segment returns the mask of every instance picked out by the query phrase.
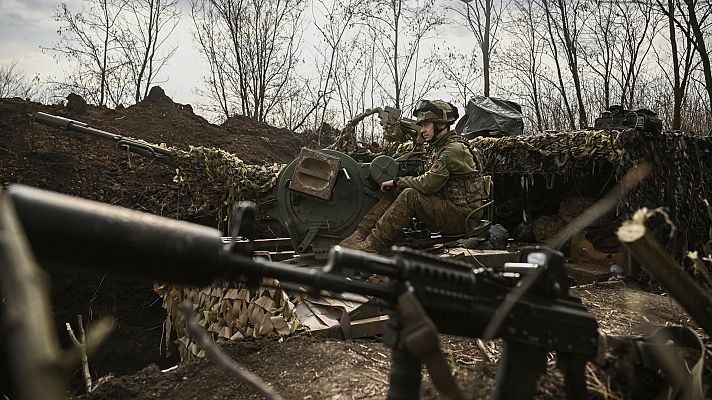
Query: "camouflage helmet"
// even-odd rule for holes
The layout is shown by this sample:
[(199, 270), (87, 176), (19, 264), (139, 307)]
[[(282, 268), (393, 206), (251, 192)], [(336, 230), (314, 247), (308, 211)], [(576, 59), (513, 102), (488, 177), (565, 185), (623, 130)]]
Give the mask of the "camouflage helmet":
[(438, 124), (445, 124), (449, 125), (455, 122), (459, 116), (457, 107), (448, 102), (440, 100), (420, 100), (417, 105), (412, 114), (417, 118), (416, 124), (420, 125), (424, 122), (428, 121)]

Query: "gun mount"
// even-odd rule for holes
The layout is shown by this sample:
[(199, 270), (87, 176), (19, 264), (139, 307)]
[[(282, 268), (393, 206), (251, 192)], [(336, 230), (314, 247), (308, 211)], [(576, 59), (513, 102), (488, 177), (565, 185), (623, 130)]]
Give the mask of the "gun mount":
[[(362, 218), (381, 196), (379, 189), (381, 183), (403, 173), (395, 159), (385, 155), (378, 156), (369, 163), (360, 163), (345, 153), (328, 149), (309, 149), (303, 148), (299, 156), (284, 167), (280, 172), (269, 200), (259, 205), (264, 215), (270, 219), (275, 220), (287, 231), (295, 252), (302, 254), (313, 254), (318, 258), (325, 258), (330, 248), (354, 230)], [(34, 115), (34, 122), (66, 130), (74, 134), (83, 134), (117, 142), (118, 147), (176, 168), (177, 164), (173, 150), (153, 145), (128, 137), (96, 129), (82, 122), (39, 112)]]
[(273, 190), (274, 199), (260, 205), (266, 215), (279, 221), (288, 232), (295, 250), (299, 253), (313, 253), (316, 258), (325, 258), (332, 246), (351, 233), (356, 227), (363, 217), (380, 198), (379, 184), (398, 175), (398, 165), (393, 158), (383, 155), (376, 157), (371, 163), (359, 163), (344, 153), (333, 150), (314, 150), (303, 148), (298, 158), (291, 162), (279, 173), (276, 186)]

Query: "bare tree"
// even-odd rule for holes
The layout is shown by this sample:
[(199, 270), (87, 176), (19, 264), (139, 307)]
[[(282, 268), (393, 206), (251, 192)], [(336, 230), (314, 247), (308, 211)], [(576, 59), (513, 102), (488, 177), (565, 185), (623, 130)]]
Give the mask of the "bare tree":
[(634, 99), (636, 92), (636, 85), (647, 55), (652, 47), (653, 41), (658, 32), (658, 18), (651, 5), (639, 3), (616, 3), (619, 29), (619, 41), (616, 47), (616, 64), (618, 68), (619, 75), (613, 75), (619, 87), (620, 104), (630, 109), (635, 108)]
[(615, 22), (616, 13), (612, 2), (601, 2), (588, 20), (585, 33), (587, 37), (586, 43), (582, 47), (582, 54), (584, 62), (595, 75), (601, 79), (603, 106), (604, 109), (608, 109), (611, 104), (611, 87), (613, 78), (614, 60), (614, 47), (618, 41), (618, 33)]
[(301, 17), (304, 3), (285, 0), (191, 0), (191, 12), (196, 28), (196, 36), (201, 51), (211, 65), (211, 75), (207, 80), (213, 86), (209, 93), (228, 117), (235, 112), (264, 122), (278, 103), (283, 100), (283, 90), (295, 73), (295, 67), (299, 59), (299, 47), (301, 40)]
[[(361, 32), (348, 41), (343, 51), (339, 53), (335, 67), (334, 84), (341, 108), (342, 122), (346, 123), (367, 108), (373, 107), (378, 100), (375, 99), (376, 81), (376, 50), (375, 46), (369, 45), (370, 39), (364, 32)], [(356, 126), (357, 134), (360, 126)]]
[(65, 82), (54, 82), (64, 89), (75, 90), (90, 101), (99, 105), (106, 105), (109, 98), (121, 100), (124, 96), (121, 86), (117, 87), (111, 87), (112, 77), (124, 73), (125, 62), (120, 56), (120, 48), (117, 38), (119, 27), (119, 16), (127, 4), (127, 0), (84, 0), (84, 8), (79, 12), (72, 11), (66, 3), (61, 3), (55, 13), (55, 19), (63, 25), (58, 31), (60, 39), (54, 46), (46, 49), (59, 57), (66, 57), (73, 65), (73, 70)]
[(206, 91), (198, 90), (201, 94), (211, 100), (208, 104), (200, 105), (209, 112), (220, 114), (227, 118), (233, 114), (232, 105), (240, 95), (232, 89), (228, 76), (230, 72), (228, 65), (229, 59), (229, 48), (226, 36), (221, 34), (215, 28), (220, 22), (220, 17), (213, 7), (205, 7), (201, 4), (191, 3), (191, 11), (195, 28), (194, 37), (207, 61), (210, 68), (210, 74), (203, 78), (207, 87)]
[(512, 3), (511, 20), (505, 27), (510, 39), (510, 47), (504, 51), (504, 56), (509, 62), (506, 68), (515, 82), (528, 106), (534, 110), (534, 125), (539, 132), (548, 128), (542, 114), (541, 100), (540, 96), (542, 56), (546, 43), (540, 32), (541, 24), (543, 15), (533, 2), (524, 0), (517, 0)]
[(695, 0), (683, 0), (687, 7), (688, 15), (688, 21), (694, 40), (693, 44), (698, 53), (703, 68), (704, 78), (710, 106), (712, 107), (712, 68), (709, 53), (706, 46), (705, 39), (705, 32), (702, 30), (706, 20), (712, 11), (712, 4), (706, 3), (706, 9), (703, 9), (698, 19), (696, 7), (699, 3)]
[(458, 5), (451, 8), (463, 18), (467, 26), (474, 36), (481, 52), (483, 83), (483, 93), (486, 97), (490, 96), (490, 82), (491, 62), (492, 56), (499, 42), (497, 35), (498, 30), (502, 17), (502, 12), (507, 6), (500, 0), (460, 0)]
[[(658, 65), (669, 85), (672, 89), (673, 101), (670, 122), (670, 129), (675, 130), (681, 129), (682, 123), (682, 108), (690, 78), (694, 65), (694, 59), (693, 42), (686, 27), (681, 30), (677, 27), (676, 15), (682, 15), (685, 11), (679, 1), (669, 0), (664, 5), (661, 0), (657, 2), (658, 10), (667, 18), (668, 28), (668, 39), (670, 43), (670, 54), (654, 48)], [(679, 48), (679, 41), (682, 41), (682, 48)]]
[(315, 120), (315, 127), (320, 127), (324, 122), (328, 107), (334, 93), (334, 77), (341, 54), (345, 50), (344, 40), (348, 33), (353, 27), (353, 22), (357, 15), (357, 11), (365, 0), (350, 0), (344, 1), (338, 0), (327, 3), (320, 0), (314, 5), (322, 13), (321, 18), (315, 18), (314, 26), (319, 33), (323, 42), (323, 48), (316, 48), (321, 58), (321, 64), (317, 64), (318, 77), (316, 92), (309, 90), (310, 84), (304, 85), (313, 100), (309, 109), (302, 113), (302, 117), (296, 124), (292, 126), (292, 130), (296, 130), (303, 125), (307, 118), (313, 113)]
[[(379, 86), (391, 104), (400, 109), (408, 108), (438, 84), (436, 76), (426, 63), (422, 61), (421, 47), (425, 41), (433, 36), (437, 28), (445, 23), (444, 17), (437, 11), (434, 0), (426, 0), (422, 2), (407, 0), (372, 0), (370, 7), (362, 9), (361, 22), (370, 28), (377, 55), (385, 69), (386, 79), (375, 79)], [(381, 71), (374, 71), (380, 76)]]
[(584, 128), (588, 126), (588, 121), (586, 113), (586, 109), (583, 99), (581, 76), (579, 62), (580, 49), (579, 46), (579, 37), (581, 33), (582, 19), (585, 6), (585, 0), (542, 0), (547, 19), (553, 25), (553, 29), (550, 28), (551, 36), (556, 35), (555, 45), (559, 45), (564, 52), (574, 86), (575, 94), (578, 103), (579, 127)]
[[(549, 0), (542, 0), (541, 5), (545, 12), (544, 14), (546, 18), (548, 36), (546, 41), (548, 44), (554, 64), (556, 68), (556, 76), (557, 80), (555, 86), (559, 92), (564, 107), (565, 115), (567, 118), (569, 128), (574, 130), (575, 122), (573, 112), (569, 102), (560, 61), (558, 40), (555, 35), (555, 26), (553, 20), (553, 15), (550, 9)], [(557, 124), (553, 126), (562, 126)]]
[[(539, 90), (540, 98), (541, 111), (543, 122), (542, 124), (550, 129), (571, 129), (569, 117), (567, 113), (567, 108), (566, 97), (560, 95), (560, 89), (556, 83), (550, 79), (547, 79), (547, 74), (543, 74), (542, 79), (544, 84), (541, 85)], [(528, 111), (524, 108), (523, 113)]]
[(39, 82), (39, 76), (33, 78), (32, 82), (28, 82), (24, 73), (17, 68), (18, 60), (14, 60), (0, 65), (0, 98), (20, 97), (26, 99), (33, 97), (36, 92), (36, 86)]
[(449, 49), (446, 54), (435, 57), (434, 62), (435, 66), (440, 70), (447, 85), (452, 88), (451, 95), (457, 98), (463, 104), (467, 104), (468, 100), (476, 95), (477, 80), (480, 78), (480, 72), (478, 68), (477, 51), (473, 48), (471, 52), (460, 52), (455, 49)]
[(126, 60), (132, 83), (134, 87), (133, 92), (134, 100), (137, 104), (147, 95), (150, 88), (155, 82), (156, 77), (160, 70), (176, 51), (177, 45), (161, 53), (163, 46), (178, 24), (180, 16), (176, 0), (135, 0), (128, 2), (122, 18), (122, 27), (118, 39), (121, 49)]

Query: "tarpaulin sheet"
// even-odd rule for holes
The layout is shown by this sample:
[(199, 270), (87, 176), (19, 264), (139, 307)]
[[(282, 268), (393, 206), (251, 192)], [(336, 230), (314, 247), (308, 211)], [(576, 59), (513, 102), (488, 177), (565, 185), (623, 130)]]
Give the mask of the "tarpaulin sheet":
[(468, 138), (489, 134), (512, 136), (522, 135), (524, 127), (521, 106), (515, 102), (493, 97), (475, 96), (467, 103), (465, 115), (459, 120), (456, 126), (456, 131)]

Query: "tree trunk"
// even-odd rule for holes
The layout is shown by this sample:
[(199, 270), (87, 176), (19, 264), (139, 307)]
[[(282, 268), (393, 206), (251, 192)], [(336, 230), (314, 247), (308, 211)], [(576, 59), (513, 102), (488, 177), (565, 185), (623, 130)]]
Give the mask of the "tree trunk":
[(567, 18), (567, 11), (563, 3), (564, 0), (558, 0), (558, 5), (561, 15), (561, 25), (564, 41), (564, 45), (566, 49), (569, 68), (574, 82), (575, 92), (578, 104), (579, 123), (579, 127), (583, 129), (587, 127), (587, 119), (585, 107), (583, 101), (580, 77), (578, 69), (577, 56), (577, 47), (578, 43), (575, 43), (571, 35)]
[(398, 58), (399, 32), (400, 12), (401, 0), (393, 0), (394, 22), (393, 31), (394, 35), (393, 64), (395, 91), (395, 108), (399, 109), (401, 108), (400, 99), (401, 95), (401, 91), (398, 66)]
[(101, 106), (105, 105), (106, 78), (107, 68), (108, 49), (109, 35), (109, 28), (108, 5), (106, 1), (102, 2), (104, 14), (104, 23), (105, 33), (103, 47), (103, 59), (102, 64), (100, 67), (101, 80), (100, 89), (100, 100), (99, 105)]
[(699, 326), (703, 328), (708, 335), (712, 334), (712, 296), (698, 285), (659, 244), (653, 235), (648, 232), (642, 221), (636, 220), (635, 219), (624, 222), (617, 232), (618, 239), (631, 250), (633, 255), (646, 269), (655, 280), (661, 283), (666, 290), (681, 304)]
[(687, 5), (689, 17), (689, 23), (695, 37), (695, 46), (698, 52), (703, 68), (705, 80), (705, 84), (708, 95), (709, 101), (708, 105), (712, 108), (712, 68), (711, 68), (709, 55), (707, 49), (706, 51), (705, 39), (695, 12), (695, 1), (691, 0), (685, 0), (685, 4)]
[[(136, 82), (135, 95), (135, 102), (138, 103), (142, 100), (141, 92), (141, 88), (149, 59), (152, 58), (151, 51), (154, 39), (153, 34), (153, 26), (158, 24), (157, 18), (158, 14), (158, 8), (160, 5), (155, 4), (154, 0), (151, 0), (149, 7), (149, 18), (147, 30), (148, 36), (147, 42), (145, 44), (145, 48)], [(146, 90), (148, 90), (149, 83), (147, 79)]]
[(559, 62), (557, 44), (554, 36), (554, 32), (551, 21), (552, 17), (548, 4), (548, 0), (544, 0), (543, 3), (545, 11), (550, 42), (557, 73), (557, 77), (559, 85), (558, 90), (560, 91), (564, 105), (570, 129), (574, 129), (575, 125), (574, 116), (565, 91), (561, 67)]
[(482, 46), (481, 48), (483, 60), (484, 96), (489, 98), (490, 94), (490, 40), (491, 19), (492, 5), (492, 0), (486, 0), (485, 11), (485, 28), (483, 38)]

